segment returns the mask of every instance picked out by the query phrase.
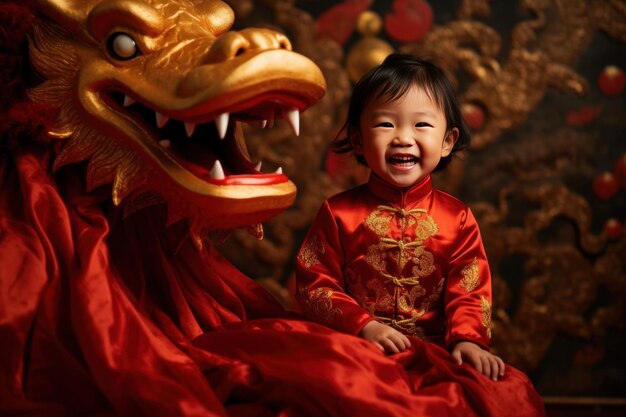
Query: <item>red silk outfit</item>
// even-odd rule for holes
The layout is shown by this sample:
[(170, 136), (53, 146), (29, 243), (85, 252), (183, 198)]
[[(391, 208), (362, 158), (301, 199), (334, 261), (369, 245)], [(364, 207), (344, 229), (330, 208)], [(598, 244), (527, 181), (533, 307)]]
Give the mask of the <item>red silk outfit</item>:
[[(477, 222), (468, 206), (451, 196), (432, 187), (432, 179), (428, 177), (407, 190), (400, 189), (372, 174), (368, 183), (337, 195), (324, 202), (308, 233), (297, 258), (297, 298), (307, 318), (346, 333), (356, 335), (367, 322), (376, 320), (389, 325), (407, 335), (433, 343), (423, 343), (413, 339), (410, 350), (390, 357), (409, 356), (422, 365), (406, 368), (409, 379), (425, 377), (418, 374), (428, 367), (431, 378), (441, 370), (440, 378), (454, 378), (455, 371), (448, 354), (432, 344), (451, 349), (458, 341), (470, 341), (488, 350), (491, 336), (491, 277)], [(470, 403), (483, 403), (479, 415), (524, 416), (544, 415), (543, 408), (531, 384), (524, 375), (508, 365), (505, 376), (497, 383), (479, 374), (474, 382), (484, 382), (485, 390), (479, 384), (469, 388), (460, 373), (469, 371), (478, 374), (470, 365), (464, 364), (465, 369), (457, 368), (458, 384), (463, 386)], [(505, 408), (493, 407), (494, 397), (509, 405)], [(456, 402), (456, 395), (434, 390), (431, 395), (448, 395)], [(518, 397), (512, 394), (516, 391), (526, 393)]]
[(404, 192), (372, 174), (369, 183), (335, 196), (324, 203), (298, 256), (298, 299), (308, 317), (350, 334), (357, 334), (368, 321), (376, 320), (389, 325), (404, 333), (450, 347), (457, 341), (467, 340), (489, 350), (491, 318), (491, 282), (489, 268), (477, 224), (469, 208), (457, 199), (433, 188), (430, 176)]

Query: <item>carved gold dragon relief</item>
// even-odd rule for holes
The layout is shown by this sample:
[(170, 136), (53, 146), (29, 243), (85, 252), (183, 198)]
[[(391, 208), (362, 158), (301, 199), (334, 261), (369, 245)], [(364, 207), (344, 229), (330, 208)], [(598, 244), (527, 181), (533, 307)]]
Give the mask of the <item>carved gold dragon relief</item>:
[[(466, 181), (471, 184), (476, 195), (484, 195), (501, 188), (504, 181), (507, 185), (500, 191), (497, 205), (484, 202), (470, 204), (480, 224), (494, 279), (494, 349), (508, 361), (527, 371), (535, 369), (561, 334), (569, 335), (592, 349), (603, 349), (606, 334), (623, 328), (625, 283), (624, 251), (625, 239), (610, 244), (604, 236), (591, 233), (593, 214), (589, 201), (564, 185), (563, 179), (575, 174), (577, 178), (593, 176), (593, 156), (594, 131), (561, 127), (546, 136), (544, 126), (528, 130), (515, 144), (494, 145), (484, 166), (466, 166)], [(515, 258), (523, 280), (518, 288), (510, 275), (503, 278), (501, 266)], [(601, 293), (612, 295), (599, 303)], [(522, 206), (523, 219), (514, 220), (518, 214)]]
[(404, 45), (400, 50), (434, 57), (454, 79), (455, 75), (459, 71), (470, 77), (471, 81), (461, 95), (462, 101), (479, 105), (486, 113), (485, 125), (474, 135), (472, 147), (479, 149), (498, 139), (503, 132), (520, 127), (551, 88), (579, 96), (585, 94), (588, 88), (586, 80), (571, 68), (586, 49), (595, 33), (601, 31), (618, 40), (623, 40), (626, 35), (626, 8), (620, 0), (591, 2), (582, 0), (567, 1), (525, 0), (518, 2), (522, 8), (535, 17), (519, 23), (511, 31), (511, 47), (503, 64), (498, 61), (502, 40), (500, 35), (483, 23), (472, 20), (474, 16), (489, 16), (489, 8), (485, 0), (465, 0), (459, 8), (459, 20), (433, 29), (424, 41), (418, 44)]
[(130, 0), (81, 1), (41, 0), (38, 5), (43, 16), (36, 21), (31, 46), (33, 65), (48, 80), (30, 92), (34, 100), (55, 104), (60, 110), (59, 120), (50, 135), (65, 143), (55, 162), (55, 169), (70, 163), (88, 161), (87, 187), (91, 189), (112, 182), (112, 200), (119, 205), (125, 199), (129, 207), (155, 193), (168, 205), (170, 222), (190, 217), (195, 231), (259, 223), (290, 206), (295, 196), (295, 185), (279, 170), (265, 174), (250, 157), (243, 138), (240, 122), (264, 126), (284, 118), (298, 135), (300, 114), (318, 100), (325, 92), (325, 81), (320, 70), (312, 61), (293, 51), (284, 34), (266, 29), (229, 30), (233, 23), (233, 12), (225, 3), (218, 0), (157, 2)]
[[(491, 28), (480, 22), (472, 20), (473, 14), (488, 15), (483, 2), (464, 2), (460, 10), (461, 19), (442, 26), (434, 27), (421, 43), (401, 46), (401, 51), (433, 57), (455, 80), (455, 74), (461, 72), (470, 78), (467, 88), (461, 93), (461, 100), (466, 103), (473, 103), (485, 111), (485, 124), (473, 137), (472, 146), (476, 149), (482, 148), (497, 140), (503, 132), (520, 127), (551, 88), (576, 95), (583, 95), (588, 88), (586, 80), (569, 67), (584, 50), (597, 29), (603, 29), (606, 25), (599, 23), (589, 24), (589, 13), (600, 16), (610, 5), (599, 2), (567, 2), (567, 8), (561, 2), (539, 1), (520, 1), (522, 7), (536, 17), (519, 23), (512, 29), (511, 47), (503, 63), (498, 60), (502, 42), (501, 36)], [(547, 11), (578, 9), (578, 13), (556, 13), (557, 17), (548, 22)], [(566, 45), (555, 42), (562, 33), (577, 34), (574, 38), (569, 39)], [(585, 21), (580, 19), (581, 14), (587, 13)], [(546, 35), (542, 32), (547, 26), (550, 30)], [(547, 48), (542, 45), (556, 45), (556, 48)]]
[[(501, 193), (499, 206), (493, 206), (487, 203), (478, 203), (472, 206), (480, 222), (491, 264), (497, 266), (508, 257), (521, 256), (524, 260), (524, 284), (515, 295), (499, 274), (497, 267), (492, 268), (494, 276), (494, 322), (496, 329), (493, 343), (496, 350), (511, 363), (524, 369), (534, 369), (545, 355), (559, 332), (583, 339), (592, 344), (600, 342), (608, 329), (622, 327), (624, 316), (624, 297), (615, 296), (610, 304), (590, 310), (602, 286), (617, 295), (626, 293), (626, 281), (623, 263), (626, 239), (622, 239), (621, 243), (607, 247), (605, 238), (590, 233), (590, 209), (588, 203), (578, 195), (559, 184), (537, 186), (525, 185), (506, 187)], [(523, 227), (507, 226), (509, 211), (507, 200), (512, 193), (521, 189), (523, 199), (539, 207), (526, 213)], [(572, 226), (571, 234), (579, 238), (573, 241), (566, 237), (546, 242), (539, 239), (540, 233), (551, 225), (556, 218), (568, 218)], [(514, 301), (517, 307), (511, 312), (506, 311)]]

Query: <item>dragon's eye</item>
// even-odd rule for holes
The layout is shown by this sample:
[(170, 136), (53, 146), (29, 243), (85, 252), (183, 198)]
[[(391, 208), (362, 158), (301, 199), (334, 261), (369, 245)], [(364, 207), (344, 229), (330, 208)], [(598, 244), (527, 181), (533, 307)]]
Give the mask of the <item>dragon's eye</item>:
[(140, 54), (140, 52), (134, 39), (129, 34), (118, 32), (111, 35), (108, 40), (107, 44), (109, 52), (113, 58), (123, 61), (129, 60), (134, 58)]

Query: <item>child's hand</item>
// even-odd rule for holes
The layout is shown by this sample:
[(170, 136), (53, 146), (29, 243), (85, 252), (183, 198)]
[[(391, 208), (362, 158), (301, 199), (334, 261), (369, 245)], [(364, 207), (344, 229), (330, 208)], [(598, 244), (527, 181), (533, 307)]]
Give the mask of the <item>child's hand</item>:
[(456, 344), (451, 354), (455, 361), (459, 365), (463, 363), (463, 359), (467, 359), (473, 367), (486, 376), (492, 378), (495, 382), (500, 377), (504, 375), (505, 366), (503, 361), (498, 357), (483, 349), (473, 342), (462, 341)]
[(359, 336), (373, 343), (384, 352), (391, 353), (398, 353), (407, 349), (411, 346), (409, 339), (403, 334), (388, 325), (375, 321), (371, 321), (364, 326), (359, 333)]

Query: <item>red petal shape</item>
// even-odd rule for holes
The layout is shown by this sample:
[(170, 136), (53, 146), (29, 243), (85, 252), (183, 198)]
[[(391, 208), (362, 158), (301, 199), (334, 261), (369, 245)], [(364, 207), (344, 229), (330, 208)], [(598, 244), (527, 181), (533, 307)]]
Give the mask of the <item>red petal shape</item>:
[(373, 0), (348, 0), (332, 7), (318, 17), (316, 24), (316, 29), (319, 36), (331, 38), (343, 46), (354, 30), (357, 16), (363, 11), (369, 8)]
[(405, 43), (419, 41), (426, 35), (432, 26), (433, 20), (433, 13), (429, 4), (423, 0), (395, 0), (393, 6), (393, 12), (386, 15), (384, 21), (386, 30), (389, 36), (396, 41)]

